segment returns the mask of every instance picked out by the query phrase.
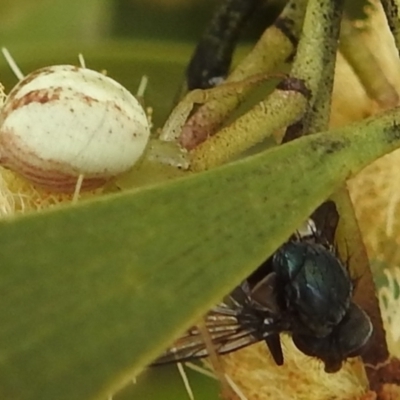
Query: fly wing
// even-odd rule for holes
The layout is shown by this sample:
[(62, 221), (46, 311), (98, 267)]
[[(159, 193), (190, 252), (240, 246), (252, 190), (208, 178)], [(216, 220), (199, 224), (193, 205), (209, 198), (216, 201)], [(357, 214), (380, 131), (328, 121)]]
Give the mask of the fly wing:
[[(221, 354), (225, 354), (234, 351), (252, 344), (260, 340), (249, 331), (243, 329), (234, 317), (217, 315), (213, 312), (206, 317), (206, 325), (209, 331), (216, 353)], [(201, 334), (197, 328), (193, 326), (185, 335), (181, 337), (156, 360), (152, 365), (187, 361), (207, 357), (209, 354)]]
[[(228, 300), (213, 308), (205, 317), (205, 325), (208, 331), (216, 352), (221, 355), (237, 350), (255, 343), (264, 339), (270, 332), (267, 325), (264, 324), (264, 315), (259, 310), (255, 309), (250, 298), (241, 285), (226, 299)], [(156, 365), (187, 361), (206, 357), (209, 355), (201, 333), (196, 326), (191, 328), (160, 356), (152, 365)], [(271, 332), (274, 331), (271, 322)]]
[(313, 213), (311, 217), (315, 224), (318, 237), (326, 241), (330, 246), (334, 245), (335, 239), (335, 235), (339, 220), (339, 215), (336, 206), (334, 202), (329, 200), (320, 205)]

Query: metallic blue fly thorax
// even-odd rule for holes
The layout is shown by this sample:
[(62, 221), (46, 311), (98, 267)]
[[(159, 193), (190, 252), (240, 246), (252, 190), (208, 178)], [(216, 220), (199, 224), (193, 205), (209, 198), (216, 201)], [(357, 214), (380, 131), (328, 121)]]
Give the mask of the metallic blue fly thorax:
[(279, 284), (283, 286), (285, 295), (285, 306), (290, 314), (296, 316), (293, 320), (293, 328), (300, 331), (320, 337), (328, 335), (332, 330), (343, 318), (350, 304), (352, 293), (352, 284), (347, 271), (336, 256), (328, 249), (322, 245), (314, 243), (289, 241), (276, 252), (273, 258), (273, 267), (279, 279)]

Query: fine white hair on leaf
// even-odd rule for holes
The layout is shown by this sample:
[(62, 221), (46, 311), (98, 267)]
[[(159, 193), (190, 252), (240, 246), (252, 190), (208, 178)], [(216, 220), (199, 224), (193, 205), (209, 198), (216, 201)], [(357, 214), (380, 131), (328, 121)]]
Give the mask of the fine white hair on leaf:
[(81, 173), (78, 177), (75, 188), (74, 193), (72, 198), (72, 202), (73, 204), (77, 202), (79, 199), (79, 197), (81, 190), (84, 177), (83, 173), (82, 175)]
[(144, 95), (148, 85), (148, 77), (145, 75), (144, 74), (141, 78), (136, 94), (136, 97), (140, 98), (144, 97)]
[(217, 378), (214, 373), (210, 370), (202, 367), (193, 363), (189, 362), (185, 362), (185, 366), (199, 373), (212, 379), (217, 379)]
[(182, 364), (183, 363), (178, 362), (176, 365), (183, 382), (185, 388), (187, 392), (188, 396), (190, 400), (194, 400), (194, 395), (192, 390), (186, 373)]
[(24, 75), (18, 66), (16, 62), (7, 48), (3, 47), (1, 48), (4, 57), (10, 68), (15, 75), (19, 80), (22, 80), (24, 77)]
[(82, 68), (86, 68), (86, 63), (84, 57), (82, 53), (79, 53), (78, 56), (79, 63)]

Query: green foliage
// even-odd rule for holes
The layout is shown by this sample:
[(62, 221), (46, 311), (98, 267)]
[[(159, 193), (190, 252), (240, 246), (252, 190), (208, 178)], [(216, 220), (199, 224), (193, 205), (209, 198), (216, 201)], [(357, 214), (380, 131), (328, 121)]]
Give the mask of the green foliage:
[(77, 399), (104, 398), (127, 382), (154, 358), (179, 334), (236, 285), (281, 244), (304, 219), (347, 178), (374, 159), (399, 145), (397, 136), (382, 128), (382, 121), (390, 122), (394, 132), (393, 115), (389, 114), (378, 122), (369, 121), (338, 131), (312, 135), (223, 167), (144, 189), (103, 197), (77, 205), (6, 220), (0, 223), (1, 263), (0, 346), (0, 397), (8, 399)]

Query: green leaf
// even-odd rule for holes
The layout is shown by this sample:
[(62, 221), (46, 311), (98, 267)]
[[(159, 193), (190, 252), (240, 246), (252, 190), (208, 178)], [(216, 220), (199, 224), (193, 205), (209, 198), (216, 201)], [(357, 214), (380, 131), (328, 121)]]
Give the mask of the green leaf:
[[(120, 387), (154, 358), (178, 335), (237, 284), (278, 247), (311, 212), (349, 177), (374, 159), (399, 146), (396, 113), (391, 113), (378, 120), (371, 120), (337, 131), (312, 135), (220, 168), (144, 189), (103, 197), (76, 205), (2, 221), (0, 225), (0, 289), (1, 293), (0, 316), (0, 397), (6, 399), (86, 399), (103, 398)], [(382, 129), (382, 120), (391, 128)]]

